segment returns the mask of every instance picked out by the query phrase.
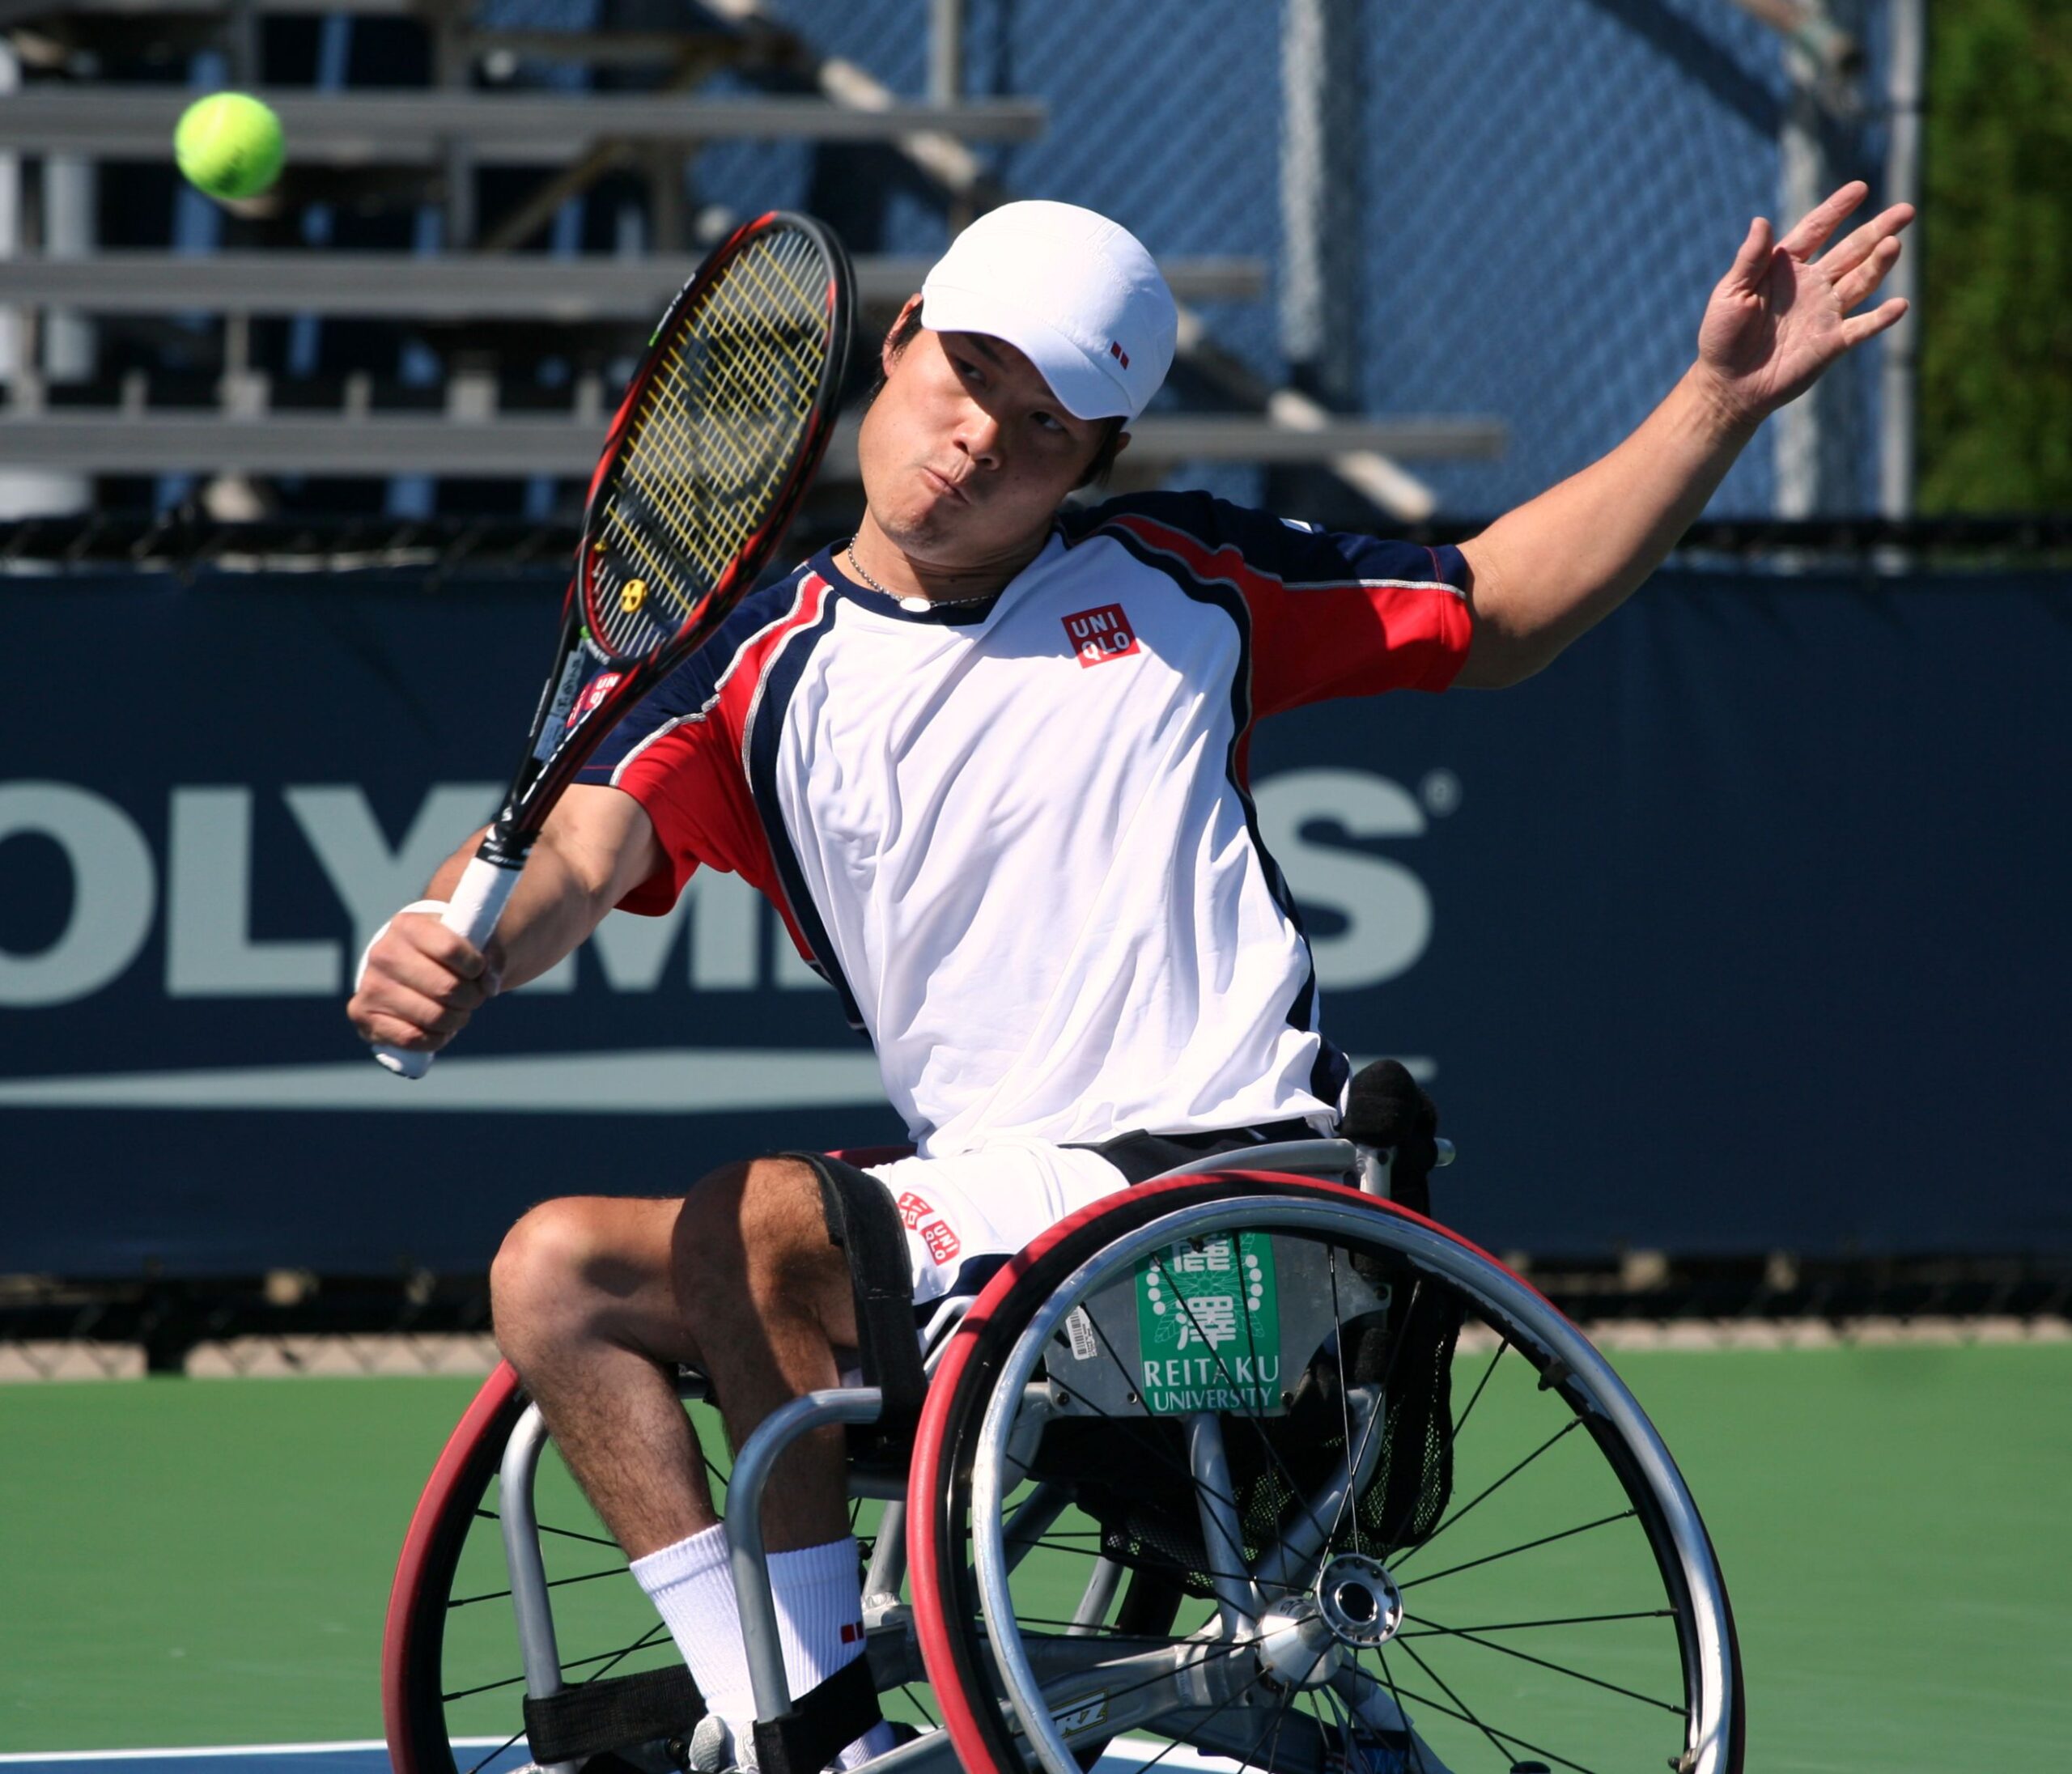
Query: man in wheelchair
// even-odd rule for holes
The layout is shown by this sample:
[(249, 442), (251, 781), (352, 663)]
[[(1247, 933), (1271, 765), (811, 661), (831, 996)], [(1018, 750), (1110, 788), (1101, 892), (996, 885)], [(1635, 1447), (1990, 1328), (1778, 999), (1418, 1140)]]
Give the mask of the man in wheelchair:
[[(1456, 549), (1323, 532), (1198, 494), (1149, 492), (1085, 507), (1067, 496), (1106, 477), (1174, 357), (1175, 306), (1150, 257), (1115, 223), (1058, 203), (1009, 204), (962, 233), (893, 325), (858, 444), (866, 507), (856, 535), (747, 598), (711, 642), (621, 725), (554, 813), (488, 953), (477, 953), (436, 919), (473, 838), (371, 945), (349, 1012), (367, 1041), (435, 1051), (497, 991), (546, 972), (614, 908), (664, 913), (700, 865), (739, 872), (764, 892), (870, 1039), (915, 1152), (867, 1166), (896, 1215), (915, 1306), (942, 1301), (1090, 1206), (1194, 1160), (1333, 1134), (1347, 1108), (1350, 1067), (1319, 1030), (1317, 982), (1292, 892), (1261, 842), (1246, 785), (1247, 736), (1258, 719), (1324, 698), (1512, 684), (1536, 671), (1633, 592), (1696, 516), (1760, 421), (1902, 308), (1848, 317), (1892, 266), (1908, 211), (1891, 210), (1815, 257), (1864, 192), (1846, 187), (1777, 243), (1758, 222), (1709, 300), (1695, 363), (1654, 413), (1614, 452)], [(712, 1723), (691, 1747), (696, 1765), (719, 1768), (753, 1756), (754, 1704), (728, 1544), (676, 1381), (680, 1368), (708, 1375), (735, 1446), (791, 1400), (836, 1385), (861, 1329), (850, 1253), (830, 1239), (830, 1212), (873, 1213), (847, 1165), (787, 1154), (748, 1160), (648, 1198), (575, 1195), (535, 1207), (505, 1238), (492, 1274), (497, 1340), (681, 1649)], [(762, 1499), (762, 1530), (790, 1691), (817, 1690), (864, 1650), (840, 1430), (822, 1426), (791, 1445)], [(1207, 1591), (1267, 1645), (1257, 1589), (1231, 1593), (1230, 1557), (1195, 1541)], [(1381, 1593), (1379, 1575), (1341, 1584), (1348, 1645)], [(881, 1721), (833, 1755), (846, 1769), (892, 1746)], [(1105, 1543), (1152, 1567), (1144, 1532), (1108, 1526)], [(1302, 1680), (1262, 1650), (1267, 1685)], [(1350, 1380), (1333, 1398), (1357, 1444)], [(1399, 1117), (1375, 1138), (1431, 1137)]]

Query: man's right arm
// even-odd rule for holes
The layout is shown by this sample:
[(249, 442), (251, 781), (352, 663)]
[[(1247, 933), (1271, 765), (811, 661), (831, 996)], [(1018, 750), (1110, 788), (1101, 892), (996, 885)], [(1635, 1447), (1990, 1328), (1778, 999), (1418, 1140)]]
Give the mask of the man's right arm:
[[(485, 954), (428, 914), (399, 914), (372, 946), (346, 1012), (363, 1040), (413, 1050), (437, 1051), (446, 1045), (487, 997), (543, 974), (582, 942), (621, 899), (662, 867), (664, 859), (648, 815), (634, 797), (615, 788), (578, 785), (569, 789), (553, 810)], [(446, 900), (478, 846), (478, 834), (467, 840), (434, 874), (427, 897)]]

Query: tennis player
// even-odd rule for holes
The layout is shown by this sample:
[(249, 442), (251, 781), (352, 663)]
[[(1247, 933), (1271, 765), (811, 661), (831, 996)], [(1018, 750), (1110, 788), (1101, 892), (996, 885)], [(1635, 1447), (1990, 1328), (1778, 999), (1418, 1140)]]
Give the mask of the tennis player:
[[(476, 953), (435, 918), (473, 838), (372, 945), (349, 1013), (367, 1041), (438, 1050), (490, 994), (546, 972), (614, 908), (663, 914), (699, 866), (737, 872), (763, 891), (872, 1041), (917, 1155), (879, 1169), (908, 1229), (916, 1300), (925, 1303), (1085, 1203), (1192, 1156), (1333, 1127), (1347, 1063), (1319, 1031), (1316, 975), (1287, 885), (1262, 844), (1245, 785), (1247, 734), (1256, 719), (1326, 698), (1518, 682), (1633, 593), (1696, 516), (1764, 418), (1904, 312), (1896, 299), (1858, 314), (1899, 256), (1903, 206), (1828, 244), (1866, 191), (1847, 185), (1778, 239), (1758, 219), (1705, 309), (1695, 362), (1650, 417), (1611, 454), (1454, 549), (1331, 533), (1189, 493), (1157, 493), (1064, 509), (1067, 495), (1103, 474), (1165, 378), (1175, 347), (1175, 305), (1149, 255), (1112, 221), (1060, 203), (1013, 203), (962, 232), (892, 328), (859, 443), (865, 507), (855, 536), (759, 592), (610, 737), (553, 816), (488, 953)], [(752, 1706), (724, 1534), (673, 1378), (677, 1363), (712, 1374), (736, 1444), (783, 1402), (835, 1381), (856, 1325), (844, 1254), (830, 1245), (815, 1178), (797, 1161), (763, 1158), (730, 1165), (656, 1199), (575, 1195), (536, 1207), (507, 1235), (492, 1274), (496, 1335), (735, 1744), (700, 1737), (701, 1767), (747, 1755)], [(860, 1653), (857, 1550), (848, 1533), (837, 1433), (796, 1447), (765, 1507), (788, 1673), (801, 1694)], [(890, 1745), (883, 1725), (844, 1753), (845, 1768)]]

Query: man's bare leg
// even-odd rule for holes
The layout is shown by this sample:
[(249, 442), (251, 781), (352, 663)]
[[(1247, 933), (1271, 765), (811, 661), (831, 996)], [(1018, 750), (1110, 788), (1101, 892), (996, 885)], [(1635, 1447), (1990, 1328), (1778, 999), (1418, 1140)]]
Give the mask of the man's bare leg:
[[(767, 1415), (805, 1393), (839, 1383), (834, 1347), (853, 1346), (856, 1334), (851, 1282), (846, 1254), (830, 1240), (817, 1178), (797, 1161), (771, 1158), (723, 1169), (703, 1179), (686, 1198), (676, 1224), (672, 1259), (676, 1297), (681, 1318), (715, 1381), (730, 1440), (737, 1449)], [(842, 1430), (833, 1427), (810, 1432), (787, 1450), (762, 1500), (765, 1542), (771, 1552), (822, 1544), (850, 1535)]]
[[(491, 1272), (497, 1340), (539, 1405), (563, 1458), (629, 1556), (638, 1557), (711, 1527), (718, 1519), (695, 1432), (675, 1393), (675, 1366), (696, 1364), (713, 1377), (735, 1447), (771, 1411), (806, 1390), (837, 1383), (833, 1343), (854, 1341), (854, 1313), (846, 1258), (830, 1241), (813, 1172), (794, 1161), (760, 1160), (713, 1172), (683, 1202), (572, 1196), (531, 1210), (507, 1235)], [(766, 1534), (772, 1550), (823, 1542), (847, 1534), (840, 1432), (811, 1436), (788, 1454), (766, 1506)]]
[[(507, 1239), (492, 1275), (499, 1341), (537, 1399), (569, 1466), (633, 1562), (632, 1573), (661, 1613), (723, 1733), (695, 1749), (703, 1765), (721, 1766), (745, 1743), (754, 1708), (726, 1538), (719, 1527), (696, 1435), (675, 1394), (673, 1366), (693, 1363), (712, 1377), (733, 1445), (792, 1397), (837, 1380), (834, 1343), (854, 1341), (854, 1311), (846, 1258), (830, 1241), (814, 1173), (795, 1161), (764, 1160), (726, 1168), (704, 1178), (682, 1203), (576, 1198), (546, 1203), (525, 1216)], [(763, 1500), (770, 1577), (792, 1691), (803, 1694), (856, 1654), (857, 1552), (848, 1528), (839, 1431), (793, 1445)], [(836, 1759), (846, 1767), (890, 1747), (890, 1733), (880, 1725)]]
[(571, 1196), (534, 1207), (507, 1234), (491, 1271), (492, 1297), (498, 1343), (541, 1408), (562, 1456), (629, 1557), (639, 1557), (710, 1527), (718, 1520), (695, 1433), (676, 1393), (675, 1367), (703, 1363), (678, 1311), (670, 1280), (670, 1246), (680, 1201)]

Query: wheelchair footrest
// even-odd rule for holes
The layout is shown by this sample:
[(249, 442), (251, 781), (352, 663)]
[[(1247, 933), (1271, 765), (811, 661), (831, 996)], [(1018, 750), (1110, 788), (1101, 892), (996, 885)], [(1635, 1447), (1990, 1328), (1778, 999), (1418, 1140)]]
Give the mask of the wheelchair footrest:
[(679, 1666), (589, 1682), (541, 1700), (527, 1696), (523, 1704), (528, 1745), (536, 1763), (580, 1763), (591, 1757), (641, 1743), (686, 1738), (708, 1709), (687, 1669)]
[(762, 1774), (819, 1774), (844, 1747), (875, 1725), (882, 1717), (867, 1657), (859, 1657), (794, 1702), (793, 1710), (773, 1721), (758, 1721), (754, 1728), (758, 1765)]

